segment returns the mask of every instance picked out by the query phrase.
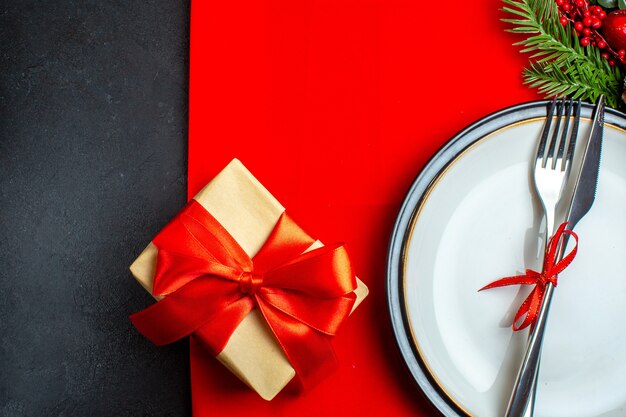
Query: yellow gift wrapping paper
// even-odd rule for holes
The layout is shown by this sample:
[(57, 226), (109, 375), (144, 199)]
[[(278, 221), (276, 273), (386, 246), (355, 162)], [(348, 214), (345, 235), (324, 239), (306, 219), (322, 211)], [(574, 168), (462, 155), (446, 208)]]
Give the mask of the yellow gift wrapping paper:
[[(261, 249), (285, 209), (269, 192), (245, 167), (239, 160), (234, 159), (210, 182), (193, 198), (212, 214), (231, 235), (251, 258)], [(270, 400), (283, 389), (296, 374), (271, 330), (258, 310), (254, 309), (250, 312), (233, 333), (223, 351), (217, 355), (217, 359), (244, 382), (266, 400)], [(151, 242), (129, 268), (138, 282), (151, 294), (153, 285), (158, 249)], [(357, 279), (356, 300), (353, 311), (369, 293), (364, 283)], [(318, 240), (308, 250), (323, 246)]]

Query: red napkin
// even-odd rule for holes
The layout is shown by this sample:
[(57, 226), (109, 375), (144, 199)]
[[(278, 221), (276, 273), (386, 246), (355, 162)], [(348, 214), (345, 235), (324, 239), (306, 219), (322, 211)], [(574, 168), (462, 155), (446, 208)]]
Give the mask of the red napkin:
[(289, 387), (268, 403), (246, 387), (211, 356), (191, 344), (193, 416), (313, 416), (434, 415), (434, 411), (410, 377), (397, 350), (387, 314), (385, 287), (385, 268), (389, 236), (402, 199), (419, 170), (444, 142), (466, 125), (500, 108), (539, 98), (521, 83), (521, 70), (526, 61), (511, 44), (520, 38), (505, 33), (500, 1), (429, 3), (399, 0), (352, 0), (300, 1), (288, 0), (200, 1), (192, 1), (190, 74), (189, 197), (194, 195), (234, 157), (238, 157), (283, 204), (305, 230), (313, 230), (322, 242), (347, 241), (358, 276), (370, 287), (370, 295), (333, 341), (340, 365), (339, 371), (312, 390), (300, 393)]

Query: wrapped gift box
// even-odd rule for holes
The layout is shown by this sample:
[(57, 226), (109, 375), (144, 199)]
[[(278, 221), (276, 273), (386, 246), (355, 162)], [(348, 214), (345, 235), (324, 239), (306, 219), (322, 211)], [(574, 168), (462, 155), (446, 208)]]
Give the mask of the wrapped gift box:
[[(244, 166), (239, 160), (235, 159), (193, 198), (199, 203), (223, 226), (251, 258), (261, 249), (285, 209)], [(235, 330), (225, 347), (217, 356), (218, 360), (263, 398), (270, 401), (295, 376), (295, 372), (273, 333), (260, 312), (255, 307), (246, 317)], [(151, 242), (130, 267), (131, 272), (137, 280), (148, 292), (152, 294), (158, 249)], [(368, 295), (368, 288), (357, 278), (356, 299), (353, 309)], [(323, 246), (317, 240), (309, 249)]]

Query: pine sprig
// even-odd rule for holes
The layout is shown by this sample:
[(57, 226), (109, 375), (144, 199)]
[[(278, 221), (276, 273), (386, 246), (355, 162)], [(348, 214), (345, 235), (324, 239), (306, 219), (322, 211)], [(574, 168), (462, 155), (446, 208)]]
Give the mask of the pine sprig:
[(515, 44), (523, 47), (521, 52), (530, 54), (531, 65), (523, 72), (524, 82), (532, 87), (538, 88), (541, 93), (548, 96), (559, 95), (567, 95), (585, 100), (594, 101), (600, 94), (604, 94), (608, 105), (616, 107), (619, 102), (620, 91), (623, 78), (620, 70), (616, 67), (611, 67), (594, 46), (585, 47), (581, 46), (570, 25), (563, 26), (559, 20), (558, 8), (554, 0), (502, 0), (506, 5), (501, 9), (515, 17), (502, 20), (515, 26), (509, 32), (525, 34), (530, 36)]

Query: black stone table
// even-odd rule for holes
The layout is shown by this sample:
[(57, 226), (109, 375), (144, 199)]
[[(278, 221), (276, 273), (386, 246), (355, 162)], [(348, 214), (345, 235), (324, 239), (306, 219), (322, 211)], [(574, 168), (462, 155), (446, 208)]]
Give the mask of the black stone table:
[(187, 344), (183, 342), (155, 350), (132, 327), (126, 316), (150, 304), (152, 299), (132, 278), (127, 267), (151, 238), (185, 202), (186, 192), (189, 13), (189, 0), (102, 1), (88, 0), (2, 0), (0, 8), (0, 416), (190, 416), (189, 383)]

